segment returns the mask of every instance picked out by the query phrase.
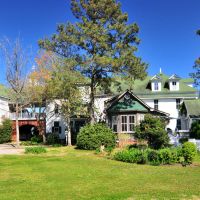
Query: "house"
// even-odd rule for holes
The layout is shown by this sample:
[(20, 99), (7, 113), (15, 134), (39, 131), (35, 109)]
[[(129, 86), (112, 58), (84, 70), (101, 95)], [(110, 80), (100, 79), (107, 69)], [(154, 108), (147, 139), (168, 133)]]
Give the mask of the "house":
[[(183, 79), (175, 74), (168, 76), (161, 72), (153, 76), (148, 76), (142, 81), (137, 80), (133, 83), (132, 92), (147, 105), (155, 110), (158, 110), (169, 114), (169, 122), (166, 127), (168, 131), (173, 134), (178, 130), (180, 130), (180, 122), (179, 109), (184, 100), (193, 100), (198, 98), (198, 94), (197, 90), (193, 86), (193, 79)], [(110, 92), (96, 95), (95, 101), (95, 105), (98, 111), (96, 114), (96, 119), (101, 120), (106, 118), (106, 114), (103, 112), (106, 106), (106, 102), (113, 98), (114, 96), (119, 95), (120, 91), (125, 91), (130, 88), (129, 84), (125, 81), (119, 78), (117, 84), (114, 83), (110, 88)]]
[(150, 107), (143, 101), (134, 94), (127, 90), (127, 91), (121, 94), (116, 96), (105, 102), (106, 103), (105, 110), (107, 122), (114, 132), (119, 133), (128, 133), (130, 134), (134, 132), (134, 128), (137, 124), (138, 126), (143, 119), (144, 121), (144, 115), (146, 114), (150, 114), (161, 117), (167, 120), (168, 120), (168, 118), (169, 114)]
[(184, 100), (181, 106), (180, 113), (180, 119), (179, 126), (180, 130), (184, 130), (184, 132), (188, 133), (190, 129), (193, 122), (198, 121), (200, 122), (200, 99), (194, 99), (192, 100)]

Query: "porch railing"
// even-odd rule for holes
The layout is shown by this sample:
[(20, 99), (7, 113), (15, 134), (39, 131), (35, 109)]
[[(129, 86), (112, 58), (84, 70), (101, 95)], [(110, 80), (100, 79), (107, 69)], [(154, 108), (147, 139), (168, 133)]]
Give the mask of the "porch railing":
[[(37, 113), (19, 113), (18, 115), (18, 119), (20, 120), (24, 119), (22, 120), (34, 120), (38, 118), (39, 116), (39, 114)], [(10, 113), (10, 119), (12, 120), (16, 120), (16, 113)], [(45, 114), (40, 114), (41, 117), (45, 117), (43, 116), (41, 116)]]

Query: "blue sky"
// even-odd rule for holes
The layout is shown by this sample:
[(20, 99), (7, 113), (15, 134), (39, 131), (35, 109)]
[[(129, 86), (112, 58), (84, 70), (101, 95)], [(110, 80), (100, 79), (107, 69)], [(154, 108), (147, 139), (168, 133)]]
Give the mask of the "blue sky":
[[(200, 0), (120, 0), (122, 5), (122, 9), (129, 14), (129, 23), (136, 22), (140, 28), (139, 38), (141, 39), (137, 55), (141, 56), (145, 62), (149, 63), (148, 73), (152, 75), (158, 72), (161, 66), (163, 73), (170, 74), (175, 73), (183, 77), (187, 77), (189, 73), (193, 71), (192, 67), (195, 59), (200, 56), (200, 38), (195, 33), (197, 29), (200, 29), (200, 14), (199, 10), (200, 6)], [(69, 4), (70, 0), (0, 0), (0, 39), (4, 36), (14, 39), (20, 34), (24, 45), (27, 48), (32, 48), (32, 54), (36, 54), (38, 50), (37, 41), (45, 36), (49, 36), (56, 32), (56, 24), (68, 21), (74, 22), (74, 19), (71, 13)], [(0, 82), (5, 82), (5, 67), (1, 64)]]

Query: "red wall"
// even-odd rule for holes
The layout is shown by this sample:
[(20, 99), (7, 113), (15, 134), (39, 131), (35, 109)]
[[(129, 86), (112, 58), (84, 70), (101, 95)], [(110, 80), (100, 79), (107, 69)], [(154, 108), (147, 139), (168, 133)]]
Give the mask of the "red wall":
[[(46, 127), (45, 122), (45, 121), (29, 120), (19, 120), (19, 127), (25, 125), (32, 125), (38, 128), (38, 127), (42, 126), (44, 131)], [(13, 120), (12, 127), (12, 141), (16, 141), (16, 121)]]

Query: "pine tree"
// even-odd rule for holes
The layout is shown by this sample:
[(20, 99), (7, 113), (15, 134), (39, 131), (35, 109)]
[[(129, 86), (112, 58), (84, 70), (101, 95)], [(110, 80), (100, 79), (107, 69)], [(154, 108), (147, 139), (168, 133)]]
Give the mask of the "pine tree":
[[(90, 94), (89, 111), (91, 122), (92, 124), (95, 120), (94, 111), (94, 95), (95, 97), (97, 87), (107, 87), (113, 76), (120, 76), (131, 77), (132, 79), (143, 78), (146, 74), (147, 65), (139, 58), (134, 55), (137, 50), (137, 46), (140, 41), (138, 37), (139, 28), (136, 23), (128, 24), (128, 14), (122, 12), (120, 3), (115, 0), (71, 0), (71, 11), (78, 21), (74, 24), (70, 23), (58, 25), (57, 30), (57, 34), (54, 34), (51, 38), (47, 38), (39, 41), (39, 47), (56, 52), (60, 55), (68, 58), (72, 56), (76, 58), (78, 65), (73, 69), (79, 71), (90, 80)], [(73, 55), (72, 55), (68, 52), (73, 52)]]

